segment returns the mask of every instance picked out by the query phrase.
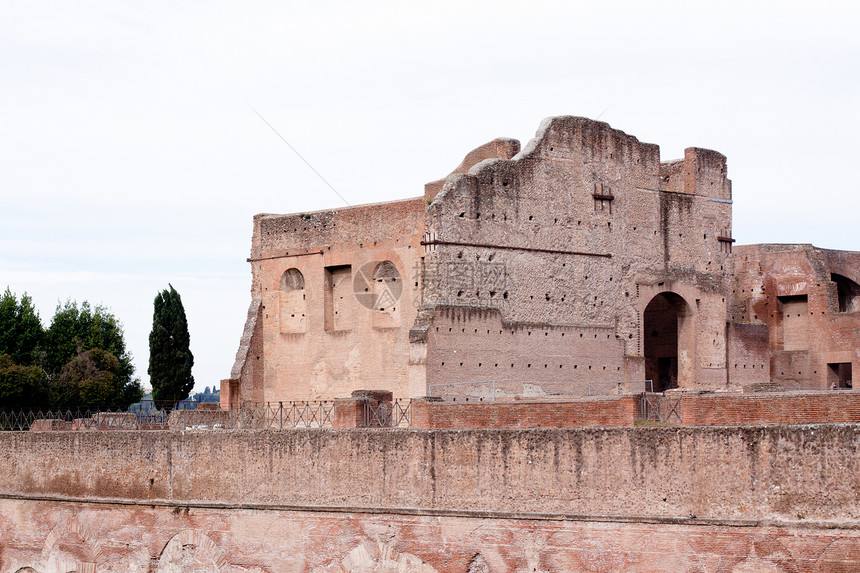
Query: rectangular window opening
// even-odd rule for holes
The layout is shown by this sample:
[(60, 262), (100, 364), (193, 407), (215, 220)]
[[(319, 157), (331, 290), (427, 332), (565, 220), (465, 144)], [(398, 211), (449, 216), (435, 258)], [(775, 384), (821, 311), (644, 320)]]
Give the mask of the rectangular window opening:
[(335, 266), (325, 267), (324, 319), (326, 331), (337, 331), (350, 330), (352, 325), (352, 312), (354, 296), (352, 290), (351, 269), (350, 265)]
[(828, 363), (827, 383), (829, 388), (833, 389), (844, 388), (852, 388), (852, 363)]

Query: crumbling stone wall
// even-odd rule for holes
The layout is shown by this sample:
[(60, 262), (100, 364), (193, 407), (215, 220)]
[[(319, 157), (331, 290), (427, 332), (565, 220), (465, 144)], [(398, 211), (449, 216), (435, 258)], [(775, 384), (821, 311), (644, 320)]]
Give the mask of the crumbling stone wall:
[[(860, 308), (852, 306), (849, 299), (856, 296), (852, 288), (860, 279), (860, 253), (819, 249), (808, 245), (751, 245), (737, 248), (733, 256), (737, 270), (732, 282), (731, 331), (737, 336), (731, 347), (738, 350), (729, 358), (730, 377), (736, 385), (747, 385), (767, 379), (782, 387), (826, 388), (840, 385), (839, 367), (833, 365), (842, 365), (842, 387), (848, 374), (860, 372)], [(840, 308), (840, 287), (845, 290)]]
[[(429, 384), (483, 379), (497, 374), (484, 366), (502, 361), (487, 358), (491, 346), (499, 357), (513, 356), (514, 368), (540, 364), (539, 369), (500, 376), (503, 390), (513, 394), (522, 393), (524, 383), (549, 393), (578, 394), (587, 380), (640, 379), (645, 378), (642, 312), (655, 295), (671, 291), (683, 299), (689, 318), (689, 336), (682, 338), (677, 382), (681, 387), (725, 385), (725, 347), (726, 287), (730, 273), (728, 241), (731, 233), (731, 185), (726, 176), (725, 157), (709, 150), (688, 149), (683, 160), (661, 165), (658, 146), (646, 144), (602, 123), (572, 116), (546, 119), (533, 140), (514, 158), (483, 161), (464, 174), (453, 174), (428, 208), (425, 265), (424, 305), (433, 309), (427, 354)], [(495, 309), (499, 319), (488, 324), (481, 313), (458, 312), (459, 334), (450, 323), (451, 312), (466, 308)], [(603, 344), (593, 350), (595, 334)], [(578, 362), (593, 369), (572, 368)]]
[(255, 298), (249, 306), (245, 325), (230, 378), (221, 381), (220, 403), (225, 408), (238, 405), (243, 402), (263, 402), (265, 352), (262, 329), (263, 324), (262, 315), (262, 304), (260, 298)]
[(709, 570), (814, 571), (855, 570), (858, 566), (860, 425), (695, 428), (653, 427), (594, 429), (430, 431), (353, 430), (129, 432), (2, 432), (0, 440), (8, 461), (0, 475), (0, 571), (7, 573), (29, 566), (37, 571), (173, 571), (184, 565), (198, 571), (464, 571), (483, 561), (494, 571), (538, 570), (553, 571), (694, 571)]
[(811, 520), (860, 520), (860, 455), (860, 425), (833, 425), (690, 428), (665, 426), (597, 429), (417, 430), (168, 431), (152, 432), (0, 432), (0, 445), (9, 457), (0, 479), (0, 493), (168, 501), (178, 504), (203, 500), (234, 503), (351, 507), (408, 508), (628, 516), (686, 516), (691, 512), (702, 518), (794, 520), (799, 512)]

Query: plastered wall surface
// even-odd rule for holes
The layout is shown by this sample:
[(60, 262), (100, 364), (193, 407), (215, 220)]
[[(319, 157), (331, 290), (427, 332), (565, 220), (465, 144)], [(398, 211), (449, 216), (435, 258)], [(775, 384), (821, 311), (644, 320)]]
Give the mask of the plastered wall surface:
[(241, 399), (258, 402), (283, 400), (323, 400), (350, 395), (353, 390), (371, 387), (393, 391), (397, 397), (407, 396), (410, 365), (408, 331), (416, 317), (418, 290), (414, 283), (420, 256), (425, 204), (423, 199), (295, 215), (257, 215), (252, 246), (253, 292), (261, 307), (251, 337), (257, 344), (240, 349), (239, 362), (256, 364), (257, 371), (246, 374), (234, 368), (233, 377), (241, 379), (246, 390)]

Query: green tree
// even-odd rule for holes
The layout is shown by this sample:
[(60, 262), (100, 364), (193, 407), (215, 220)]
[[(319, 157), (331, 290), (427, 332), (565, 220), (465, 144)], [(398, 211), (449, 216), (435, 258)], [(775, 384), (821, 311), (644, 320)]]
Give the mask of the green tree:
[[(100, 306), (92, 307), (85, 301), (79, 305), (75, 302), (67, 301), (63, 306), (58, 306), (46, 335), (45, 345), (46, 353), (46, 368), (52, 379), (52, 385), (60, 385), (51, 393), (57, 407), (81, 407), (85, 404), (73, 402), (78, 398), (90, 400), (95, 394), (76, 392), (63, 387), (61, 380), (69, 381), (70, 373), (63, 378), (62, 371), (66, 365), (77, 360), (81, 354), (97, 348), (111, 355), (118, 361), (118, 369), (108, 368), (106, 359), (90, 357), (104, 371), (116, 373), (117, 379), (113, 395), (105, 395), (100, 398), (105, 406), (124, 406), (139, 401), (142, 391), (139, 381), (133, 377), (134, 369), (131, 356), (126, 349), (122, 327), (118, 320), (106, 309)], [(100, 380), (104, 383), (105, 377), (85, 378), (85, 380)]]
[(0, 352), (9, 356), (13, 362), (25, 366), (38, 365), (42, 360), (40, 351), (44, 341), (45, 332), (37, 312), (34, 308), (30, 297), (25, 292), (21, 297), (20, 303), (7, 286), (6, 292), (0, 297)]
[(220, 393), (217, 391), (213, 392), (209, 390), (208, 386), (204, 392), (199, 392), (192, 395), (192, 399), (197, 402), (204, 403), (211, 403), (220, 401)]
[(169, 284), (169, 289), (165, 289), (155, 297), (154, 303), (153, 326), (149, 339), (150, 351), (149, 366), (148, 370), (152, 386), (154, 400), (175, 402), (187, 398), (194, 385), (194, 380), (192, 374), (193, 356), (190, 350), (190, 340), (185, 312), (179, 293)]
[(36, 409), (48, 407), (49, 401), (47, 376), (42, 368), (35, 366), (27, 366), (16, 364), (10, 356), (5, 354), (0, 354), (0, 407), (7, 409)]
[(118, 320), (106, 308), (99, 306), (92, 307), (86, 300), (79, 305), (73, 301), (67, 301), (63, 306), (58, 306), (46, 335), (47, 367), (48, 373), (58, 373), (65, 364), (84, 351), (97, 348), (110, 352), (120, 361), (124, 374), (130, 378), (134, 372), (131, 357), (126, 349), (122, 327)]
[(56, 407), (65, 408), (124, 407), (133, 402), (139, 401), (142, 391), (135, 393), (125, 383), (123, 368), (118, 358), (110, 352), (97, 348), (82, 352), (65, 364), (51, 386), (52, 403)]

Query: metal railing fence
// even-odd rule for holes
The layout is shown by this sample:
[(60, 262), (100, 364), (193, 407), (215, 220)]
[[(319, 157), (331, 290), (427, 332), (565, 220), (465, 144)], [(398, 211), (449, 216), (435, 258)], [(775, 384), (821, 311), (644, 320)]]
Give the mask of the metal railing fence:
[[(192, 407), (187, 403), (155, 404), (136, 404), (124, 409), (100, 408), (65, 409), (32, 409), (18, 410), (0, 409), (0, 431), (89, 431), (122, 430), (250, 429), (333, 428), (335, 401), (300, 401), (298, 402), (248, 403), (229, 409), (222, 409), (216, 404), (208, 408)], [(398, 404), (394, 412), (388, 414), (389, 419), (396, 420), (398, 425), (411, 421), (410, 407)]]
[(0, 431), (53, 430), (71, 430), (75, 431), (98, 430), (114, 430), (159, 429), (167, 426), (170, 412), (154, 410), (137, 411), (91, 408), (93, 409), (56, 409), (0, 410)]
[(667, 396), (661, 393), (646, 393), (640, 394), (640, 421), (645, 422), (673, 422), (682, 423), (681, 398), (678, 396)]
[(412, 400), (406, 400), (402, 401), (396, 400), (392, 402), (381, 402), (375, 403), (369, 402), (365, 402), (364, 407), (364, 427), (379, 427), (383, 428), (408, 427), (412, 426)]

